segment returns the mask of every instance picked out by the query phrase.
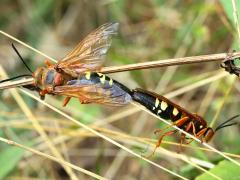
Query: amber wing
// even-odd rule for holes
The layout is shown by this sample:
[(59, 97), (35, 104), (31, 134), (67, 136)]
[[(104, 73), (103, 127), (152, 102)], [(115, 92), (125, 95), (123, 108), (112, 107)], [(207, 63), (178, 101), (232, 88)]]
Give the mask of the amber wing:
[(61, 70), (66, 73), (74, 77), (76, 77), (80, 74), (86, 71), (96, 71), (100, 69), (102, 65), (104, 60), (104, 56), (105, 56), (109, 48), (110, 48), (112, 35), (116, 34), (116, 33), (118, 29), (118, 23), (106, 23), (101, 26), (91, 33), (84, 39), (63, 59), (58, 62), (55, 67), (59, 70)]
[(85, 101), (85, 103), (95, 103), (108, 105), (113, 106), (120, 106), (128, 104), (132, 99), (129, 89), (116, 81), (112, 80), (106, 76), (104, 82), (99, 79), (98, 77), (94, 77), (90, 79), (87, 79), (83, 76), (78, 79), (69, 81), (67, 85), (55, 87), (54, 92), (54, 94), (67, 96), (68, 97), (75, 97), (80, 99), (80, 101)]

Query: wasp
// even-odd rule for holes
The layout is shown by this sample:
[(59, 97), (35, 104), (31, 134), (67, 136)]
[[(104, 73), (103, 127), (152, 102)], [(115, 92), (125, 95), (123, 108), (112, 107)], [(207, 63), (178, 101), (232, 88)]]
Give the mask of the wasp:
[(222, 62), (222, 63), (219, 65), (223, 68), (228, 72), (231, 74), (234, 74), (238, 76), (239, 78), (240, 72), (240, 57), (238, 57), (234, 58), (233, 56), (233, 52), (235, 52), (234, 50), (232, 53), (228, 53), (226, 57)]
[[(168, 126), (164, 129), (159, 129), (153, 132), (156, 134), (161, 132), (173, 126), (176, 126), (184, 131), (189, 133), (195, 137), (201, 140), (201, 142), (209, 142), (217, 131), (220, 129), (237, 124), (237, 122), (229, 122), (231, 121), (240, 115), (237, 115), (229, 119), (221, 124), (214, 130), (210, 127), (208, 127), (205, 119), (197, 114), (188, 112), (187, 110), (181, 107), (163, 96), (160, 95), (153, 92), (147, 91), (139, 88), (132, 90), (132, 99), (145, 107), (150, 111), (156, 115), (163, 119), (172, 121), (172, 125)], [(161, 144), (164, 137), (169, 136), (176, 133), (178, 130), (172, 130), (164, 133), (160, 136), (153, 152), (150, 156), (152, 156), (156, 150)], [(185, 133), (181, 133), (180, 143), (180, 147), (184, 142), (188, 144), (191, 143), (193, 139), (187, 142), (185, 141), (186, 137)]]
[[(49, 60), (45, 60), (46, 67), (39, 67), (33, 72), (24, 61), (15, 47), (13, 47), (16, 52), (25, 65), (32, 74), (30, 75), (22, 75), (12, 78), (10, 80), (26, 76), (31, 76), (35, 79), (33, 84), (22, 86), (24, 87), (38, 92), (41, 98), (44, 99), (46, 94), (55, 95), (60, 95), (65, 96), (63, 106), (66, 106), (72, 97), (78, 98), (80, 102), (84, 104), (89, 103), (96, 103), (117, 106), (124, 105), (128, 103), (132, 100), (129, 89), (122, 84), (99, 72), (103, 64), (105, 56), (111, 45), (112, 36), (118, 31), (118, 23), (106, 23), (95, 30), (88, 35), (70, 52), (62, 59), (55, 64), (50, 63)], [(1, 82), (7, 81), (6, 79)]]
[[(138, 88), (131, 90), (122, 84), (99, 72), (104, 62), (104, 57), (111, 45), (112, 35), (116, 34), (118, 27), (118, 23), (108, 23), (101, 26), (87, 36), (69, 53), (55, 64), (53, 64), (46, 60), (46, 67), (40, 67), (34, 72), (28, 67), (13, 44), (13, 48), (27, 68), (32, 74), (22, 75), (1, 81), (0, 83), (21, 77), (30, 76), (34, 77), (34, 83), (30, 85), (24, 85), (24, 87), (38, 92), (42, 100), (44, 99), (46, 94), (55, 95), (60, 95), (65, 96), (63, 106), (67, 105), (71, 98), (78, 98), (82, 104), (93, 103), (103, 104), (113, 106), (120, 106), (125, 105), (133, 101), (137, 102), (144, 106), (153, 113), (164, 119), (172, 121), (172, 125), (165, 128), (167, 129), (172, 126), (176, 126), (185, 131), (206, 142), (210, 141), (214, 135), (216, 131), (225, 127), (234, 125), (238, 123), (230, 122), (239, 115), (232, 118), (219, 125), (215, 130), (207, 126), (207, 122), (200, 116), (190, 112), (162, 96), (155, 93)], [(161, 141), (165, 136), (169, 136), (177, 132), (176, 130), (166, 132), (160, 137), (152, 154), (154, 154), (155, 150), (161, 145)], [(181, 133), (180, 144), (184, 143), (186, 137), (184, 133)], [(155, 131), (155, 134), (164, 131), (160, 129)], [(224, 63), (228, 62), (227, 58)]]

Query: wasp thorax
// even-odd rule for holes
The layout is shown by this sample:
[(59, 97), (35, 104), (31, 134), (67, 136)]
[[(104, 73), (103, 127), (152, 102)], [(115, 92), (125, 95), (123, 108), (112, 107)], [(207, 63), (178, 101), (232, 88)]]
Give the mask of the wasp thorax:
[(198, 122), (200, 122), (200, 123), (202, 127), (201, 129), (206, 127), (207, 125), (206, 121), (200, 116), (196, 114), (194, 114), (195, 117)]
[[(54, 68), (49, 68), (41, 67), (36, 70), (33, 75), (35, 81), (35, 85), (43, 89), (50, 88), (54, 88), (54, 86), (58, 86), (62, 84), (64, 80), (63, 79), (62, 74), (57, 72)], [(70, 79), (67, 76), (64, 78)]]

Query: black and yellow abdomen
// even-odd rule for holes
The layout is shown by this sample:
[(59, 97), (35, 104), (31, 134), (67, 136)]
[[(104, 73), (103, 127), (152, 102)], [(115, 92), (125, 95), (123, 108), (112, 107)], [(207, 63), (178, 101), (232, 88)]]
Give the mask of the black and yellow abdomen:
[(144, 90), (140, 89), (136, 89), (131, 92), (133, 92), (132, 95), (133, 100), (139, 103), (144, 106), (153, 113), (164, 119), (169, 120), (170, 120), (173, 122), (174, 122), (182, 117), (182, 112), (176, 107), (171, 103), (170, 103), (166, 100), (167, 99), (162, 97), (156, 96), (151, 92)]

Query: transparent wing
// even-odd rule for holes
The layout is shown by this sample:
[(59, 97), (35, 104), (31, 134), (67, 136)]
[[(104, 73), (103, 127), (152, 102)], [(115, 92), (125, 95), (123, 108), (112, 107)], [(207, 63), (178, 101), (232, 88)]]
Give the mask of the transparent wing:
[(110, 48), (112, 35), (116, 34), (116, 33), (118, 29), (118, 23), (106, 23), (101, 26), (94, 31), (92, 32), (77, 45), (65, 58), (61, 60), (56, 64), (56, 68), (60, 69), (66, 73), (72, 75), (72, 76), (76, 76), (76, 75), (86, 71), (95, 71), (100, 69), (102, 65), (104, 60), (104, 56), (105, 56), (109, 48)]
[(67, 96), (70, 97), (76, 97), (80, 99), (86, 100), (89, 103), (95, 103), (108, 105), (115, 106), (120, 106), (128, 104), (132, 99), (130, 94), (126, 91), (117, 85), (113, 83), (114, 84), (110, 86), (107, 82), (106, 84), (92, 82), (92, 81), (84, 79), (85, 80), (73, 80), (69, 81), (68, 85), (60, 86), (56, 86), (54, 90), (54, 94)]

